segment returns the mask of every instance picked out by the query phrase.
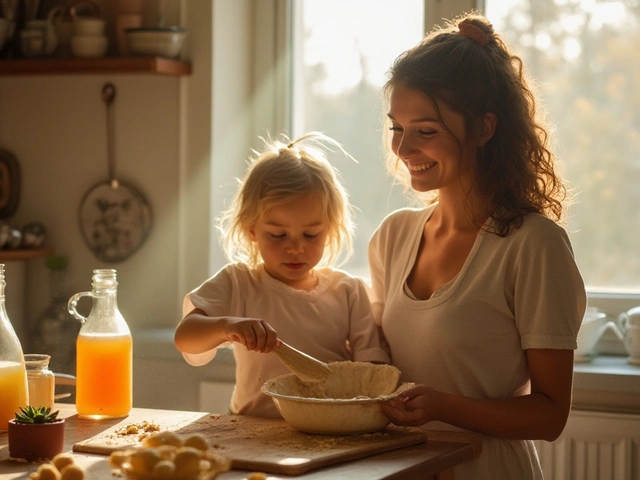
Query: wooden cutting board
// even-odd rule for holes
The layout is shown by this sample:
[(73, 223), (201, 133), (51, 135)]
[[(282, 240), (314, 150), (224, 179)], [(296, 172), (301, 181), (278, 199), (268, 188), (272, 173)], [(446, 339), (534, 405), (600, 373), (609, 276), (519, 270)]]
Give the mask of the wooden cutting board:
[(237, 469), (288, 475), (297, 475), (319, 468), (425, 442), (428, 435), (422, 431), (391, 426), (381, 432), (366, 434), (338, 436), (316, 435), (298, 432), (281, 419), (268, 419), (259, 417), (222, 415), (191, 412), (153, 412), (153, 416), (144, 417), (144, 409), (110, 427), (101, 433), (74, 445), (73, 451), (107, 455), (114, 451), (133, 446), (139, 446), (145, 434), (123, 434), (125, 427), (139, 424), (144, 421), (153, 422), (163, 430), (171, 430), (182, 434), (199, 433), (205, 436), (213, 449), (232, 460), (232, 468)]

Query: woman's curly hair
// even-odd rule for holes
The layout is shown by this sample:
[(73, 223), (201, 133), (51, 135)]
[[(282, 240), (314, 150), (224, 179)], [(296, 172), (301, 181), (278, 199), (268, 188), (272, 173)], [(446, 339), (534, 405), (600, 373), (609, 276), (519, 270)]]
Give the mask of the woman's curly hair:
[[(493, 113), (497, 120), (493, 137), (476, 151), (476, 160), (473, 166), (476, 194), (485, 201), (486, 214), (493, 219), (495, 232), (502, 236), (507, 235), (512, 227), (518, 228), (527, 214), (534, 213), (542, 214), (561, 222), (568, 193), (561, 178), (554, 170), (555, 156), (550, 149), (548, 128), (537, 111), (534, 94), (525, 76), (522, 59), (512, 53), (484, 16), (472, 13), (460, 17), (435, 30), (416, 46), (400, 55), (393, 64), (384, 91), (388, 98), (394, 86), (399, 84), (426, 94), (432, 101), (437, 110), (440, 103), (463, 116), (467, 138), (479, 138), (486, 113)], [(409, 178), (405, 169), (398, 168), (400, 160), (391, 153), (388, 158), (388, 168), (407, 187)], [(437, 200), (437, 193), (424, 196), (431, 204)], [(456, 139), (461, 147), (464, 139)]]

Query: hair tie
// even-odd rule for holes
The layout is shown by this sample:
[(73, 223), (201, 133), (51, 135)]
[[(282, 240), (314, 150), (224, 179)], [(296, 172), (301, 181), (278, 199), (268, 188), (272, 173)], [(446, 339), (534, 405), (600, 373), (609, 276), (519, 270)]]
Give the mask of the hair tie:
[(468, 18), (458, 24), (459, 34), (469, 38), (481, 45), (487, 45), (489, 42), (489, 35), (484, 32), (483, 30), (473, 23)]

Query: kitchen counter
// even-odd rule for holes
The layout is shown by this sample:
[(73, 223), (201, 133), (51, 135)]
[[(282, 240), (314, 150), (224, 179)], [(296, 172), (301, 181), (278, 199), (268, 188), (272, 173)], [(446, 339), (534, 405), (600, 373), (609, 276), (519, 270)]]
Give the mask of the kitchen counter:
[[(293, 478), (320, 480), (342, 478), (369, 480), (381, 479), (410, 480), (417, 478), (442, 478), (453, 479), (453, 467), (458, 464), (472, 460), (480, 453), (482, 446), (480, 436), (474, 434), (428, 431), (426, 442), (325, 467), (298, 475)], [(124, 419), (99, 421), (78, 418), (73, 405), (59, 404), (60, 416), (66, 419), (65, 450), (71, 451), (74, 444), (91, 438), (110, 428), (130, 424), (133, 417), (157, 418), (164, 415), (175, 415), (195, 417), (203, 414), (196, 412), (175, 412), (147, 409), (135, 409), (129, 417)], [(6, 431), (0, 434), (0, 468), (3, 480), (25, 480), (29, 473), (37, 470), (39, 463), (33, 462), (17, 462), (8, 458), (8, 440)], [(113, 477), (107, 456), (73, 452), (76, 463), (84, 467), (87, 474), (87, 480), (111, 480)], [(233, 470), (216, 477), (222, 480), (235, 480), (246, 479), (250, 471)], [(269, 480), (292, 478), (287, 475), (269, 474)], [(250, 422), (252, 417), (243, 417), (243, 422)]]

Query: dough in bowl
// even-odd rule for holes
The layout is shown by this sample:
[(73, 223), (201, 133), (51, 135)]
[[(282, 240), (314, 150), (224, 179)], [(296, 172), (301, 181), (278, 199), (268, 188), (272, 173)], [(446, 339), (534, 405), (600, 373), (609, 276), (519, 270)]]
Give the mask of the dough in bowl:
[(332, 374), (323, 382), (304, 382), (296, 376), (288, 376), (280, 377), (280, 381), (274, 382), (272, 391), (283, 395), (310, 398), (339, 399), (372, 398), (391, 394), (397, 388), (401, 373), (395, 366), (383, 364), (374, 364), (367, 362), (336, 362), (328, 364)]

